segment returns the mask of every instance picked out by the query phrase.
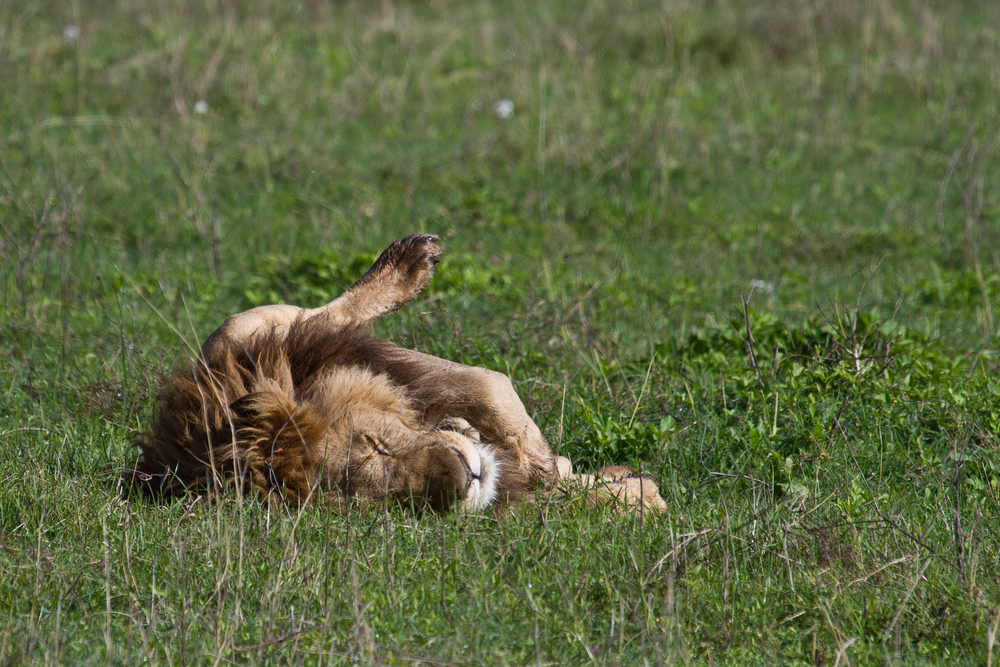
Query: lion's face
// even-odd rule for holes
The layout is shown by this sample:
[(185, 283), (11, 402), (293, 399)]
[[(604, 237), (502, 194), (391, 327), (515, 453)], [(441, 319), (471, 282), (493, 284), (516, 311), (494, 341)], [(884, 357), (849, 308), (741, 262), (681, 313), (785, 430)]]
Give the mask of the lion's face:
[(423, 488), (427, 491), (422, 495), (438, 508), (453, 507), (475, 512), (489, 506), (498, 495), (499, 463), (489, 447), (458, 432), (443, 430), (428, 432), (420, 445), (423, 456), (410, 457), (409, 468), (411, 489)]

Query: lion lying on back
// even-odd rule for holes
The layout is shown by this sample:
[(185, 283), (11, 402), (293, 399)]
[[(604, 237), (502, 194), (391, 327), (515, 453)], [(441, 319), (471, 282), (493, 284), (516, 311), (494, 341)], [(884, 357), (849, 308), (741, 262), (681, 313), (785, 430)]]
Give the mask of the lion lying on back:
[(596, 476), (572, 477), (568, 459), (555, 457), (505, 375), (400, 348), (369, 335), (374, 320), (405, 305), (429, 283), (441, 252), (433, 235), (412, 235), (390, 245), (356, 284), (326, 306), (310, 310), (287, 305), (262, 306), (230, 317), (205, 341), (198, 359), (173, 377), (159, 396), (151, 432), (141, 439), (135, 473), (150, 493), (172, 495), (194, 490), (219, 491), (232, 482), (242, 494), (255, 492), (271, 499), (299, 505), (321, 494), (333, 499), (393, 500), (439, 510), (457, 507), (475, 511), (497, 502), (508, 503), (535, 490), (586, 484), (588, 504), (620, 501), (624, 506), (666, 509), (653, 482), (622, 467), (604, 469)]

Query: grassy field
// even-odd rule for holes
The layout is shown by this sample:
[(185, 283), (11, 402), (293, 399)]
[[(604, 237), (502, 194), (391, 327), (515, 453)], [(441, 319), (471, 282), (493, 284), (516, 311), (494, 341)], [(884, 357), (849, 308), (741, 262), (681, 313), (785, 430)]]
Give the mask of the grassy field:
[[(1000, 664), (1000, 312), (1000, 4), (993, 2), (815, 0), (416, 2), (0, 1), (0, 664), (675, 664)], [(160, 380), (230, 313), (271, 301), (318, 305), (350, 284), (389, 241), (417, 231), (438, 233), (447, 251), (427, 295), (379, 325), (379, 335), (430, 353), (507, 372), (550, 443), (585, 469), (604, 463), (633, 463), (656, 476), (671, 512), (657, 518), (580, 511), (572, 502), (481, 516), (414, 516), (398, 509), (341, 516), (318, 507), (282, 511), (235, 497), (213, 505), (124, 501), (118, 474), (135, 456), (129, 445), (146, 424)]]

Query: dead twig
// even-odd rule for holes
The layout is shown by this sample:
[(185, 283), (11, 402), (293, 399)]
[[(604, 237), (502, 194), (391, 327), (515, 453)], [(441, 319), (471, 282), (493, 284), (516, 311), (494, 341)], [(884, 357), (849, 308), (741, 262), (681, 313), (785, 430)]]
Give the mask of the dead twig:
[(644, 586), (651, 577), (654, 571), (661, 567), (664, 562), (686, 547), (695, 540), (711, 532), (717, 532), (716, 528), (707, 528), (700, 531), (687, 535), (683, 541), (679, 544), (665, 553), (657, 562), (646, 571), (642, 582)]
[(927, 558), (920, 569), (897, 612), (888, 626), (883, 636), (882, 643), (883, 652), (887, 663), (891, 662), (886, 645), (888, 638), (904, 610), (909, 600), (922, 578), (924, 573), (931, 563), (932, 558)]
[(749, 318), (748, 305), (749, 299), (741, 297), (744, 323), (746, 334), (745, 339), (733, 323), (733, 328), (747, 347), (749, 363), (757, 378), (759, 384), (762, 388), (766, 386), (762, 373), (759, 368), (754, 347), (755, 342)]

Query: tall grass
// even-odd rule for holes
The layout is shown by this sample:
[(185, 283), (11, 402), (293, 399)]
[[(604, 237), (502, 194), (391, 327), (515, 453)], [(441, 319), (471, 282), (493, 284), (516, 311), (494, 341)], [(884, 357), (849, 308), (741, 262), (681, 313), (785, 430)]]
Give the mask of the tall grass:
[[(989, 2), (724, 1), (337, 3), (138, 2), (0, 4), (0, 663), (412, 662), (528, 663), (996, 663), (1000, 617), (997, 333), (995, 312), (1000, 291), (998, 169), (1000, 8)], [(551, 443), (583, 465), (629, 462), (655, 475), (671, 510), (663, 519), (585, 512), (568, 501), (483, 516), (415, 516), (401, 509), (337, 516), (321, 506), (281, 511), (244, 499), (156, 506), (121, 498), (118, 478), (165, 373), (232, 312), (276, 300), (315, 306), (348, 285), (388, 241), (414, 231), (438, 232), (448, 249), (427, 297), (380, 325), (380, 334), (406, 346), (508, 372)]]

